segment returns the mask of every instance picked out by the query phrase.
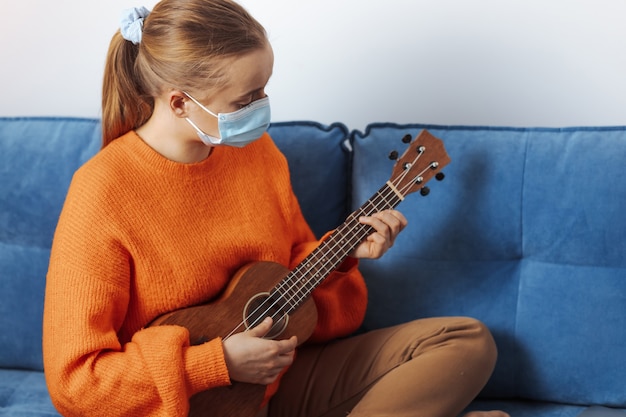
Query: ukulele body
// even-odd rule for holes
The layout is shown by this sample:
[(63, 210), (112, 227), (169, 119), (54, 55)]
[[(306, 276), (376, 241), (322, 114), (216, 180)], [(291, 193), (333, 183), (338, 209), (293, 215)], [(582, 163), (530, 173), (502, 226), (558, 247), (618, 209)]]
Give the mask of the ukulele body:
[[(254, 327), (265, 317), (270, 315), (274, 310), (268, 311), (267, 304), (272, 309), (279, 307), (267, 302), (270, 290), (286, 277), (290, 270), (279, 264), (271, 262), (255, 262), (241, 268), (233, 278), (219, 299), (205, 304), (177, 310), (158, 317), (149, 325), (178, 325), (187, 328), (189, 332), (191, 345), (198, 345), (218, 337), (225, 338), (231, 334), (242, 332), (249, 327)], [(210, 389), (196, 394), (190, 400), (190, 416), (254, 417), (259, 410), (267, 387), (263, 385), (233, 381), (232, 385)], [(313, 332), (317, 319), (317, 311), (313, 300), (309, 297), (296, 311), (276, 322), (266, 338), (277, 339), (286, 339), (296, 334), (299, 344), (305, 342)]]

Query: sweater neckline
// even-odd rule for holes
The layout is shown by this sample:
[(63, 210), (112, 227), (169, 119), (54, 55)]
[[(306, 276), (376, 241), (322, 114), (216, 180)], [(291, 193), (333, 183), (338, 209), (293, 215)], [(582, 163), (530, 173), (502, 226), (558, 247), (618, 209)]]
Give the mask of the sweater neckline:
[(220, 147), (214, 147), (208, 157), (201, 161), (192, 163), (184, 163), (171, 160), (165, 157), (156, 151), (151, 147), (133, 130), (126, 134), (124, 138), (129, 145), (128, 150), (131, 158), (136, 158), (140, 164), (144, 165), (157, 172), (167, 175), (177, 175), (184, 176), (188, 178), (201, 177), (206, 175), (207, 170), (212, 170), (219, 166), (222, 160)]

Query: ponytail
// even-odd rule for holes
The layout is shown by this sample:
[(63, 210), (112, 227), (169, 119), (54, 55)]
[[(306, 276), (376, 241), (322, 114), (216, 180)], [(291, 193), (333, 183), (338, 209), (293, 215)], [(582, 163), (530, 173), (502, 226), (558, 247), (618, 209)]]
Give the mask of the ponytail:
[(143, 93), (135, 73), (135, 62), (138, 54), (139, 46), (125, 40), (119, 31), (113, 37), (109, 49), (105, 66), (102, 95), (102, 144), (103, 148), (116, 138), (140, 126), (147, 121), (153, 110), (153, 100)]

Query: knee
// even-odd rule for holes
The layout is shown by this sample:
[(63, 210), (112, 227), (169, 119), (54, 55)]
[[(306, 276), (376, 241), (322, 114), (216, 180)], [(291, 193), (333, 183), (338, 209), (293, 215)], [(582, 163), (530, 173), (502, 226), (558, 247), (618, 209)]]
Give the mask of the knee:
[(471, 356), (477, 361), (483, 363), (486, 369), (493, 370), (497, 359), (497, 347), (490, 330), (483, 322), (473, 318), (461, 318), (464, 337), (464, 353)]
[[(497, 358), (497, 350), (495, 342), (489, 329), (482, 321), (469, 317), (436, 317), (425, 321), (430, 324), (432, 331), (431, 335), (420, 344), (420, 348), (415, 353), (420, 354), (432, 348), (437, 349), (443, 347), (454, 353), (455, 356), (469, 362), (478, 364), (486, 370), (492, 371), (495, 366)], [(420, 325), (423, 323), (418, 321), (417, 324)]]

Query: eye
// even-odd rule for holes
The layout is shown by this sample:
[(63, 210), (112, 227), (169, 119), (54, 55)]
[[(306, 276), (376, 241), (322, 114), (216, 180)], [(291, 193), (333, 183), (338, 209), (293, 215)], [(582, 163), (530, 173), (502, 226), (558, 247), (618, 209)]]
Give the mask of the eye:
[(244, 98), (243, 97), (243, 101), (239, 101), (235, 104), (238, 109), (241, 109), (246, 107), (253, 103), (253, 102), (265, 97), (266, 96), (263, 89), (254, 92)]
[(245, 100), (241, 101), (235, 103), (235, 106), (239, 109), (240, 109), (244, 108), (249, 105), (254, 101), (254, 99), (251, 95), (249, 98), (248, 96)]

